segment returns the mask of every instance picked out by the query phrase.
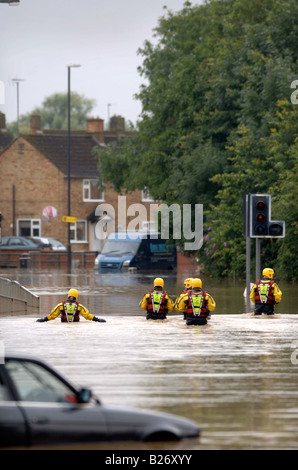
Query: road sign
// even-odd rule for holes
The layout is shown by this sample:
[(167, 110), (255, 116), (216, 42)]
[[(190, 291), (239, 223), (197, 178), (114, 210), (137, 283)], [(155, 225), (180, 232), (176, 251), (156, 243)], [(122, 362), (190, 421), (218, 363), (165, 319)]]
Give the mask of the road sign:
[(65, 216), (63, 216), (62, 219), (63, 222), (72, 223), (76, 223), (77, 221), (77, 217)]

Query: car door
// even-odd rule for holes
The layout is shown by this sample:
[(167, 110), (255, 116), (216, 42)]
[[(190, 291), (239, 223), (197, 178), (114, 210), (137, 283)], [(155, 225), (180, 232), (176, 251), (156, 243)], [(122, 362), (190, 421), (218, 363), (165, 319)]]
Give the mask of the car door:
[(78, 392), (69, 384), (63, 380), (47, 367), (44, 367), (42, 363), (28, 360), (11, 359), (6, 362), (6, 368), (15, 387), (19, 398), (19, 404), (26, 418), (30, 431), (31, 445), (89, 441), (107, 440), (107, 428), (101, 406), (94, 400), (87, 403), (78, 403)]
[(28, 442), (28, 430), (23, 412), (15, 400), (5, 376), (4, 366), (0, 364), (0, 447), (15, 446), (26, 446)]

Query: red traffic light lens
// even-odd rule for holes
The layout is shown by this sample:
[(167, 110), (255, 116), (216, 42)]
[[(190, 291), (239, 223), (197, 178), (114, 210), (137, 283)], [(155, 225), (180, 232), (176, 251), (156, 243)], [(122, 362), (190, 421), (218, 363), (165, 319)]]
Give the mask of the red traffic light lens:
[(257, 209), (260, 210), (264, 210), (265, 206), (265, 203), (263, 201), (259, 201), (257, 204)]

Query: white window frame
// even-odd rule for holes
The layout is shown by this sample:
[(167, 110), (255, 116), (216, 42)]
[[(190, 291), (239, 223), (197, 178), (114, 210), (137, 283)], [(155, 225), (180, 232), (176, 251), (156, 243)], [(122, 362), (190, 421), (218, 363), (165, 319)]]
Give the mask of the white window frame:
[[(73, 233), (73, 239), (71, 235), (71, 238), (70, 243), (88, 243), (87, 232), (87, 221), (85, 220), (77, 220), (77, 222), (75, 223), (70, 224), (70, 231), (72, 235)], [(84, 225), (84, 231), (85, 239), (79, 240), (81, 239), (77, 239), (77, 224), (79, 223), (83, 223)]]
[[(41, 236), (41, 219), (20, 218), (18, 219), (17, 220), (17, 236), (22, 236), (20, 233), (20, 222), (30, 222), (30, 237), (37, 236)], [(34, 229), (38, 231), (38, 233), (34, 233)]]
[[(91, 196), (91, 181), (95, 181), (98, 185), (98, 180), (94, 178), (91, 178), (87, 179), (83, 179), (82, 189), (83, 193), (83, 202), (100, 202), (104, 201), (104, 191), (99, 192), (101, 195), (102, 196), (97, 199), (92, 199)], [(85, 193), (87, 190), (87, 197), (85, 197)]]

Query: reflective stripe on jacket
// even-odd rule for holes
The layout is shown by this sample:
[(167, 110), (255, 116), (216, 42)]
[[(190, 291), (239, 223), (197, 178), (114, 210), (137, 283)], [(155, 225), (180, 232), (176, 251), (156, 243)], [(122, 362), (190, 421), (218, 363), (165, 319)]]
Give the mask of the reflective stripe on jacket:
[(63, 312), (61, 317), (61, 321), (64, 322), (77, 322), (81, 319), (80, 318), (78, 310), (78, 302), (67, 300), (68, 301), (63, 301)]
[(150, 313), (160, 313), (164, 314), (168, 312), (166, 297), (166, 292), (153, 291), (149, 291), (149, 298), (147, 304), (147, 312)]
[(202, 291), (198, 293), (193, 293), (188, 292), (188, 300), (186, 308), (186, 313), (187, 317), (193, 316), (197, 316), (206, 317), (209, 313), (206, 296), (206, 291)]
[(273, 289), (274, 280), (257, 280), (256, 284), (255, 293), (255, 303), (259, 304), (260, 303), (264, 304), (266, 303), (271, 304), (275, 303), (275, 299)]

